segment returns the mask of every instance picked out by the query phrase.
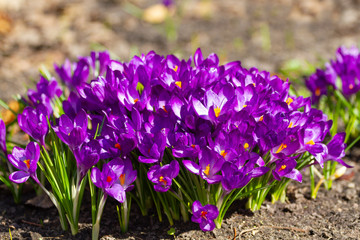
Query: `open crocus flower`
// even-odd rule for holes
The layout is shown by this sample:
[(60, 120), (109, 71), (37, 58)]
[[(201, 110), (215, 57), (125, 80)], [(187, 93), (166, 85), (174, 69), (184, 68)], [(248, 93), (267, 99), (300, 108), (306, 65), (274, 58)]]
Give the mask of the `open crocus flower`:
[(116, 173), (119, 174), (120, 174), (117, 181), (116, 181), (114, 185), (116, 184), (120, 184), (122, 188), (123, 188), (125, 192), (130, 191), (134, 188), (134, 185), (131, 184), (136, 180), (137, 176), (137, 171), (133, 169), (131, 161), (129, 158), (125, 157), (124, 159), (117, 158), (117, 161), (110, 164), (110, 168), (111, 167), (115, 165), (115, 167), (120, 166), (125, 166), (122, 168), (120, 168), (120, 171)]
[(6, 127), (4, 122), (1, 118), (0, 120), (0, 150), (5, 154), (7, 153), (6, 142)]
[(15, 146), (13, 149), (12, 154), (9, 154), (8, 157), (9, 162), (16, 168), (20, 170), (12, 173), (9, 177), (10, 180), (15, 183), (23, 183), (27, 181), (30, 176), (38, 183), (38, 180), (36, 175), (37, 163), (40, 157), (40, 149), (39, 145), (33, 142), (31, 142), (27, 145), (25, 150), (19, 147)]
[(28, 134), (42, 145), (44, 146), (45, 144), (45, 137), (48, 131), (47, 114), (47, 110), (43, 105), (39, 105), (34, 109), (30, 107), (26, 107), (23, 112), (23, 113), (18, 115), (18, 123), (20, 127), (24, 132)]
[(292, 179), (299, 182), (302, 182), (302, 176), (300, 172), (296, 169), (295, 168), (297, 165), (297, 163), (295, 159), (293, 158), (289, 158), (291, 159), (280, 160), (275, 162), (276, 166), (272, 173), (275, 179), (279, 181), (281, 180), (281, 177), (284, 177)]
[(200, 227), (203, 231), (211, 231), (215, 228), (215, 224), (213, 220), (216, 219), (219, 214), (219, 212), (216, 206), (208, 204), (209, 205), (202, 206), (202, 204), (198, 201), (194, 201), (192, 207), (192, 211), (193, 215), (191, 219), (194, 222), (199, 223)]
[(88, 120), (87, 115), (84, 110), (80, 110), (73, 122), (66, 114), (65, 116), (65, 114), (60, 117), (59, 122), (59, 126), (54, 126), (53, 129), (54, 131), (61, 140), (70, 147), (71, 151), (78, 147), (86, 140), (87, 136), (87, 130)]
[(103, 165), (102, 171), (101, 171), (96, 167), (93, 168), (91, 172), (91, 179), (95, 186), (103, 190), (105, 194), (110, 196), (114, 198), (121, 203), (125, 201), (125, 191), (121, 184), (116, 184), (117, 181), (120, 176), (120, 174), (124, 169), (124, 165), (118, 160), (120, 159), (114, 159), (110, 161), (110, 162)]
[(175, 160), (168, 164), (163, 166), (157, 165), (153, 166), (149, 169), (148, 174), (147, 174), (150, 181), (156, 184), (154, 187), (155, 191), (161, 192), (165, 192), (169, 190), (171, 186), (172, 182), (172, 179), (176, 177), (178, 175), (179, 171), (179, 163)]
[(199, 165), (194, 162), (189, 160), (184, 160), (183, 163), (186, 168), (191, 172), (195, 174), (200, 175), (201, 178), (205, 180), (210, 184), (213, 184), (218, 183), (221, 181), (222, 177), (221, 175), (216, 175), (221, 169), (222, 166), (225, 160), (224, 159), (221, 155), (214, 151), (209, 149), (205, 149), (201, 151), (199, 159)]

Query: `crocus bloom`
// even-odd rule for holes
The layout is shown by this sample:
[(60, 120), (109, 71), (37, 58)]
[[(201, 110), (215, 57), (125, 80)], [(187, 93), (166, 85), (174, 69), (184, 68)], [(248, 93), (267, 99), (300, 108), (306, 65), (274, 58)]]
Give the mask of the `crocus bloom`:
[(147, 174), (148, 177), (151, 182), (155, 183), (154, 190), (160, 192), (165, 192), (169, 190), (171, 186), (172, 182), (172, 179), (176, 177), (178, 175), (179, 171), (179, 163), (175, 160), (169, 164), (162, 166), (158, 165), (152, 166), (149, 170)]
[(345, 155), (345, 151), (346, 145), (344, 142), (346, 133), (337, 133), (333, 138), (327, 145), (327, 149), (328, 149), (327, 155), (324, 160), (327, 161), (332, 160), (338, 162), (344, 166), (351, 168), (352, 166), (346, 164), (342, 159)]
[(116, 184), (119, 184), (124, 190), (125, 191), (120, 193), (123, 194), (122, 199), (125, 199), (125, 193), (126, 192), (130, 191), (135, 187), (131, 184), (136, 180), (137, 176), (137, 171), (133, 169), (131, 161), (129, 158), (125, 157), (124, 159), (118, 158), (109, 165), (111, 167), (115, 166), (115, 170), (119, 166), (124, 166), (123, 168), (119, 168), (119, 170), (115, 172), (119, 175), (119, 176), (113, 187), (113, 189)]
[(184, 160), (183, 163), (186, 168), (191, 172), (195, 174), (200, 175), (201, 178), (205, 180), (210, 184), (214, 184), (220, 182), (223, 176), (219, 175), (215, 175), (221, 170), (221, 168), (225, 160), (224, 159), (221, 155), (214, 151), (209, 149), (203, 149), (199, 157), (199, 165), (194, 162), (189, 160)]
[(209, 205), (202, 206), (202, 204), (198, 201), (194, 201), (192, 207), (192, 211), (193, 215), (191, 219), (192, 221), (200, 224), (200, 228), (204, 231), (211, 231), (215, 228), (215, 224), (213, 220), (216, 219), (219, 214), (219, 212), (216, 206), (208, 204)]
[(120, 174), (124, 169), (124, 165), (118, 160), (120, 159), (114, 159), (109, 162), (110, 163), (105, 163), (103, 166), (102, 171), (101, 171), (96, 167), (93, 168), (91, 172), (91, 179), (95, 186), (99, 188), (103, 189), (104, 193), (114, 198), (121, 203), (125, 201), (126, 198), (124, 198), (125, 194), (125, 191), (121, 184), (115, 184), (120, 176)]
[(77, 166), (80, 176), (79, 182), (86, 175), (87, 171), (99, 161), (100, 145), (97, 140), (92, 140), (87, 143), (82, 145), (80, 148), (76, 148), (74, 151), (74, 155), (77, 163)]
[(80, 110), (73, 122), (66, 114), (65, 116), (65, 114), (60, 117), (59, 122), (59, 126), (54, 126), (53, 129), (59, 138), (73, 150), (78, 147), (86, 140), (87, 136), (87, 130), (88, 120), (87, 115), (84, 110)]
[(45, 107), (41, 105), (39, 105), (34, 109), (30, 107), (26, 107), (23, 112), (23, 113), (18, 115), (18, 122), (20, 127), (24, 132), (28, 134), (37, 141), (39, 141), (41, 145), (45, 145), (45, 137), (48, 131), (47, 115), (47, 111)]
[(7, 153), (6, 142), (6, 127), (4, 122), (1, 118), (0, 120), (0, 150), (5, 154)]
[(279, 181), (280, 181), (282, 176), (283, 177), (289, 178), (295, 180), (299, 182), (302, 182), (302, 176), (300, 172), (296, 169), (295, 168), (297, 165), (297, 163), (295, 159), (288, 159), (284, 160), (280, 160), (275, 162), (276, 166), (274, 170), (272, 172), (275, 179)]
[(37, 183), (38, 181), (36, 174), (37, 164), (40, 157), (40, 148), (38, 144), (33, 142), (31, 142), (27, 145), (25, 150), (19, 147), (15, 146), (13, 149), (12, 154), (9, 154), (8, 157), (9, 162), (16, 168), (20, 170), (10, 174), (9, 179), (15, 183), (22, 183), (28, 180), (29, 177), (32, 177)]

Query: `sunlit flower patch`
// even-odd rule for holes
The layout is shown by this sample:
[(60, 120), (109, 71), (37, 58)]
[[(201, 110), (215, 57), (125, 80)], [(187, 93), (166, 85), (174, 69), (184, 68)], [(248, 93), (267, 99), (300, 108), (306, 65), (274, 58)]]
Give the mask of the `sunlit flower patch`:
[[(309, 166), (316, 165), (323, 167), (327, 161), (335, 161), (347, 166), (341, 158), (345, 155), (344, 134), (330, 135), (332, 121), (320, 110), (312, 108), (310, 99), (288, 94), (290, 83), (265, 71), (242, 68), (240, 61), (220, 65), (216, 53), (204, 58), (199, 48), (190, 59), (180, 59), (173, 55), (161, 56), (154, 52), (134, 57), (128, 62), (122, 62), (112, 59), (107, 52), (92, 52), (90, 56), (81, 58), (76, 62), (67, 61), (62, 65), (54, 65), (58, 78), (41, 76), (36, 90), (29, 90), (28, 97), (22, 99), (27, 105), (18, 117), (19, 127), (33, 139), (24, 150), (16, 147), (7, 159), (20, 171), (12, 173), (10, 179), (17, 183), (26, 181), (30, 177), (42, 186), (47, 186), (38, 180), (36, 173), (43, 172), (53, 191), (45, 190), (59, 211), (61, 222), (65, 230), (69, 225), (73, 234), (77, 233), (78, 218), (85, 185), (89, 183), (92, 202), (93, 230), (93, 240), (98, 238), (101, 216), (107, 197), (114, 197), (122, 205), (118, 210), (121, 230), (127, 230), (132, 199), (139, 207), (144, 216), (155, 206), (159, 221), (163, 221), (163, 212), (171, 226), (177, 220), (192, 221), (199, 224), (202, 230), (209, 231), (220, 226), (228, 207), (236, 200), (247, 196), (249, 209), (258, 210), (268, 194), (278, 201), (290, 180), (302, 182), (302, 170)], [(322, 95), (324, 90), (315, 85), (315, 95)], [(1, 134), (2, 149), (5, 136)]]

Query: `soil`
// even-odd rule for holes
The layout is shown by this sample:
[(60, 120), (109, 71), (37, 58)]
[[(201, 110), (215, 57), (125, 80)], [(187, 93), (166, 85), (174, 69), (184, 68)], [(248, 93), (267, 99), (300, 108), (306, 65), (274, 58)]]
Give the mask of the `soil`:
[[(316, 64), (322, 59), (333, 58), (338, 45), (350, 46), (359, 44), (360, 0), (305, 0), (301, 1), (291, 0), (242, 0), (204, 1), (188, 0), (177, 1), (178, 7), (175, 22), (177, 26), (177, 38), (167, 38), (165, 31), (166, 24), (150, 24), (135, 16), (139, 9), (144, 9), (161, 1), (134, 0), (130, 1), (121, 0), (87, 1), (43, 0), (32, 1), (20, 0), (0, 0), (0, 98), (8, 102), (14, 94), (24, 94), (27, 86), (34, 87), (32, 82), (37, 80), (39, 67), (44, 66), (51, 70), (54, 62), (60, 64), (67, 58), (74, 61), (77, 56), (89, 54), (90, 50), (108, 49), (113, 55), (126, 62), (134, 53), (144, 53), (153, 50), (161, 54), (175, 53), (185, 58), (191, 55), (197, 47), (201, 47), (205, 55), (214, 52), (218, 53), (222, 62), (240, 59), (245, 67), (255, 66), (261, 69), (276, 72), (287, 60), (296, 59)], [(178, 222), (174, 224), (175, 236), (166, 234), (170, 228), (167, 222), (159, 223), (155, 214), (143, 218), (134, 204), (130, 220), (130, 228), (128, 233), (121, 235), (115, 208), (116, 201), (109, 199), (106, 205), (101, 226), (101, 239), (358, 239), (360, 235), (360, 219), (359, 202), (360, 186), (359, 163), (353, 150), (351, 162), (355, 167), (347, 172), (346, 176), (334, 182), (332, 191), (320, 190), (317, 199), (310, 199), (309, 177), (304, 177), (304, 184), (290, 184), (287, 202), (272, 204), (267, 200), (261, 209), (253, 213), (245, 209), (245, 203), (241, 201), (234, 204), (220, 229), (205, 233), (199, 230), (198, 224)], [(55, 207), (42, 209), (25, 203), (36, 196), (30, 185), (24, 188), (22, 204), (16, 205), (7, 189), (2, 185), (0, 189), (0, 239), (10, 239), (10, 232), (13, 239), (91, 239), (91, 218), (89, 198), (85, 197), (81, 211), (79, 235), (74, 236), (61, 230)]]

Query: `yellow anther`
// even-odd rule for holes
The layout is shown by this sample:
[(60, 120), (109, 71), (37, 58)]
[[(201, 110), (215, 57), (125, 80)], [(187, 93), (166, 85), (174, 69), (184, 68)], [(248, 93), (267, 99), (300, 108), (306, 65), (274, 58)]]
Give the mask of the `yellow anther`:
[(312, 140), (309, 141), (305, 144), (310, 145), (314, 145), (316, 143)]
[(289, 97), (286, 101), (286, 102), (289, 106), (293, 101), (293, 99)]
[(247, 143), (244, 144), (244, 149), (248, 149), (249, 148), (249, 144)]
[(180, 81), (176, 81), (175, 83), (181, 90), (182, 86), (182, 82)]
[(178, 68), (177, 64), (173, 69), (176, 73), (178, 69)]
[(209, 163), (206, 167), (205, 171), (204, 169), (204, 174), (209, 175), (210, 168), (210, 164)]
[(282, 165), (279, 169), (278, 172), (282, 171), (282, 170), (286, 169), (286, 165)]
[(167, 181), (163, 179), (165, 178), (162, 176), (159, 177), (159, 182), (164, 183), (162, 184), (167, 185)]
[(125, 182), (125, 174), (121, 174), (119, 178), (121, 186), (122, 185), (123, 186)]
[(276, 154), (281, 152), (283, 149), (287, 148), (287, 145), (283, 143), (279, 146), (279, 147), (276, 152)]
[(30, 166), (30, 160), (28, 159), (23, 161), (26, 165), (29, 170)]
[(243, 108), (247, 107), (247, 105), (243, 105)]
[(289, 126), (288, 127), (288, 128), (292, 128), (293, 126), (293, 122), (290, 122)]
[(221, 110), (219, 107), (216, 107), (214, 110), (216, 118), (217, 117), (219, 117)]
[(222, 150), (220, 154), (222, 156), (225, 158), (225, 157), (227, 154), (228, 153), (224, 151), (226, 150)]

